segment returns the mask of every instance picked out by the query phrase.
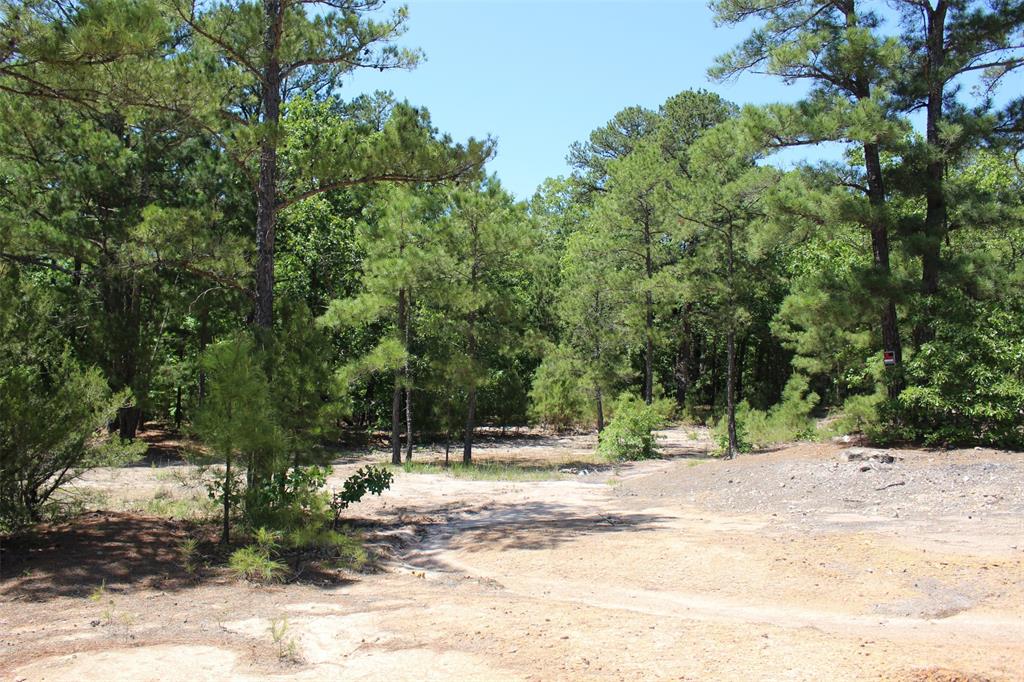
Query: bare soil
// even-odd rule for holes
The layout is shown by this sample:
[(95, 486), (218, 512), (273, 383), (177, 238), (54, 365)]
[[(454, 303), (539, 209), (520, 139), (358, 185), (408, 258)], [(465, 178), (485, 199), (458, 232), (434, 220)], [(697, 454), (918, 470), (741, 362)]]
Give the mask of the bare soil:
[[(707, 435), (677, 428), (663, 433), (667, 459), (612, 466), (593, 459), (593, 437), (496, 436), (477, 450), (477, 458), (527, 468), (558, 466), (557, 481), (477, 481), (432, 474), (398, 474), (392, 490), (353, 509), (353, 521), (382, 558), (377, 572), (307, 575), (292, 583), (261, 586), (236, 580), (221, 569), (185, 572), (179, 542), (195, 536), (204, 557), (216, 559), (215, 530), (191, 521), (125, 511), (96, 511), (26, 539), (8, 539), (0, 556), (0, 680), (384, 679), (389, 680), (1009, 680), (1024, 679), (1024, 455), (991, 451), (889, 451), (893, 464), (846, 460), (841, 444), (796, 444), (726, 462), (710, 458)], [(189, 467), (172, 463), (95, 472), (78, 487), (104, 502), (194, 496)], [(383, 461), (382, 452), (340, 459), (332, 484), (366, 461)], [(436, 462), (444, 453), (417, 451), (417, 459)]]

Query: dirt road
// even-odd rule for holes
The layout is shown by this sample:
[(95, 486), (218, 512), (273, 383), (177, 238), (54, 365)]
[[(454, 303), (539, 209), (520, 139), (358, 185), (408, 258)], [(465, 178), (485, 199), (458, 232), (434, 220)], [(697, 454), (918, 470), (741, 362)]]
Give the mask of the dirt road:
[[(400, 474), (391, 491), (358, 512), (388, 525), (374, 537), (394, 548), (388, 570), (326, 587), (304, 584), (256, 587), (222, 577), (195, 583), (173, 580), (153, 566), (108, 583), (97, 599), (91, 572), (57, 590), (36, 590), (45, 570), (0, 582), (0, 672), (10, 679), (41, 680), (369, 679), (392, 680), (999, 680), (1024, 679), (1024, 468), (1020, 454), (974, 451), (949, 453), (901, 452), (890, 466), (846, 461), (839, 445), (800, 445), (726, 462), (705, 459), (706, 442), (682, 430), (666, 433), (671, 459), (606, 468), (586, 464), (588, 441), (569, 439), (484, 448), (480, 456), (505, 461), (566, 462), (564, 481), (475, 481), (428, 474)], [(144, 490), (153, 473), (145, 469), (105, 474), (110, 485)]]

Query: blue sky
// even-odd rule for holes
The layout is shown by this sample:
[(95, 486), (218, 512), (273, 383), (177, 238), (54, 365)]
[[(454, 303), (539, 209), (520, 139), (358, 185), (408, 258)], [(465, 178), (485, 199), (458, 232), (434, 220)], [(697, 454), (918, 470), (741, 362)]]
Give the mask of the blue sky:
[(489, 167), (518, 198), (528, 198), (545, 177), (569, 173), (564, 160), (570, 144), (609, 120), (620, 109), (635, 104), (654, 108), (672, 95), (689, 88), (707, 88), (739, 103), (759, 103), (797, 98), (800, 91), (766, 78), (745, 77), (730, 85), (710, 84), (705, 73), (715, 56), (740, 40), (744, 31), (715, 28), (705, 3), (688, 0), (641, 1), (527, 0), (409, 0), (408, 31), (399, 44), (424, 50), (427, 60), (411, 71), (357, 73), (342, 88), (343, 97), (374, 90), (392, 90), (399, 98), (429, 109), (435, 126), (459, 139), (490, 134), (498, 139), (498, 154)]
[[(686, 89), (705, 88), (739, 104), (797, 100), (804, 90), (800, 85), (786, 86), (774, 78), (748, 75), (728, 84), (711, 83), (705, 74), (715, 57), (741, 41), (748, 28), (716, 28), (704, 0), (409, 0), (408, 31), (399, 44), (424, 50), (427, 59), (413, 71), (359, 72), (341, 88), (344, 98), (375, 90), (392, 90), (399, 98), (429, 109), (435, 126), (459, 139), (490, 134), (498, 139), (498, 155), (488, 166), (518, 198), (527, 199), (546, 177), (569, 173), (565, 160), (570, 143), (584, 138), (625, 106), (638, 105), (654, 108), (672, 95)], [(821, 157), (823, 150), (789, 151), (789, 162), (809, 154)]]

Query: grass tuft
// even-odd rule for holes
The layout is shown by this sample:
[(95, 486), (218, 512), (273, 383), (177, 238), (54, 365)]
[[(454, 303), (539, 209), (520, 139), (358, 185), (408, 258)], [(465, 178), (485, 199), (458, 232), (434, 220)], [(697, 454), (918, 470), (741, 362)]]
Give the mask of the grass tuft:
[(400, 469), (406, 473), (421, 474), (445, 474), (454, 478), (471, 480), (514, 481), (530, 481), (559, 480), (567, 478), (566, 474), (561, 473), (558, 465), (530, 466), (523, 466), (504, 463), (486, 462), (467, 465), (461, 463), (454, 463), (446, 468), (442, 465), (433, 463), (407, 462)]
[(238, 577), (255, 582), (274, 582), (282, 579), (287, 572), (286, 565), (269, 557), (264, 549), (257, 546), (251, 545), (237, 550), (231, 554), (229, 561), (229, 567)]

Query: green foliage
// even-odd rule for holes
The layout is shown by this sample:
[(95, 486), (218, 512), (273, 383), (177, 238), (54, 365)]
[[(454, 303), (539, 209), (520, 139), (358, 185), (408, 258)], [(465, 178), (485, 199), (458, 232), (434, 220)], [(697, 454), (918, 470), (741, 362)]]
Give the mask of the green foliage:
[(623, 393), (615, 401), (612, 408), (613, 415), (611, 421), (599, 437), (598, 454), (610, 460), (637, 460), (657, 457), (656, 436), (653, 431), (663, 426), (667, 418), (668, 401), (648, 405), (634, 394)]
[(271, 558), (269, 550), (258, 545), (250, 545), (234, 551), (229, 558), (229, 567), (238, 577), (249, 581), (266, 583), (280, 581), (287, 573), (287, 565)]
[(255, 481), (245, 492), (245, 517), (248, 524), (256, 527), (265, 526), (280, 530), (288, 530), (304, 526), (319, 527), (330, 522), (329, 495), (324, 489), (325, 481), (331, 470), (327, 467), (310, 466), (292, 468)]
[(289, 531), (285, 537), (285, 541), (288, 546), (294, 549), (315, 553), (319, 558), (331, 560), (342, 566), (356, 570), (362, 569), (370, 559), (359, 536), (329, 528), (310, 526), (303, 526)]
[[(810, 415), (819, 402), (819, 396), (809, 389), (809, 380), (802, 374), (793, 374), (785, 387), (781, 401), (766, 411), (752, 408), (747, 401), (740, 402), (736, 412), (738, 448), (739, 452), (748, 452), (753, 449), (779, 443), (812, 438), (816, 433), (815, 421)], [(722, 451), (726, 450), (728, 443), (725, 417), (716, 422), (713, 433)]]
[(531, 403), (529, 413), (532, 420), (559, 430), (567, 429), (581, 424), (592, 416), (594, 395), (592, 390), (586, 390), (584, 383), (584, 370), (579, 362), (567, 348), (557, 347), (546, 353), (543, 360), (534, 375), (529, 395)]
[(235, 456), (242, 455), (245, 459), (247, 479), (250, 485), (267, 480), (276, 469), (276, 461), (284, 447), (284, 440), (271, 406), (269, 385), (251, 339), (242, 333), (208, 347), (201, 362), (208, 376), (209, 394), (196, 417), (194, 428), (200, 438), (225, 460), (226, 467), (221, 483), (220, 500), (223, 505), (223, 541), (228, 540), (231, 511), (240, 498), (238, 481), (231, 467)]
[(873, 394), (849, 396), (842, 404), (836, 416), (825, 429), (825, 434), (850, 434), (857, 433), (875, 435), (875, 440), (885, 440), (879, 437), (879, 409), (885, 400), (885, 396), (881, 391)]
[(379, 496), (385, 490), (389, 489), (393, 479), (393, 474), (387, 469), (366, 464), (345, 480), (342, 490), (334, 493), (332, 501), (332, 506), (336, 515), (351, 504), (359, 502), (365, 494), (370, 493)]
[(146, 447), (144, 443), (126, 444), (103, 433), (126, 398), (126, 394), (112, 395), (98, 370), (81, 366), (61, 337), (52, 298), (34, 286), (22, 284), (0, 265), (0, 447), (0, 532), (39, 521), (55, 493), (85, 471), (93, 467), (117, 465), (141, 456)]
[(900, 394), (896, 405), (886, 405), (883, 425), (875, 435), (881, 439), (920, 442), (930, 445), (960, 445), (979, 443), (995, 447), (1024, 448), (1024, 308), (1016, 301), (978, 303), (961, 298), (947, 300), (948, 309), (957, 312), (937, 321), (935, 339), (923, 345), (906, 364), (910, 386)]
[[(755, 446), (750, 442), (747, 432), (747, 426), (753, 421), (761, 421), (765, 419), (764, 412), (760, 413), (760, 417), (750, 414), (754, 412), (747, 401), (742, 401), (736, 407), (736, 434), (735, 453), (750, 453)], [(729, 452), (728, 415), (724, 415), (712, 424), (711, 433), (715, 440), (719, 454), (724, 455)]]

